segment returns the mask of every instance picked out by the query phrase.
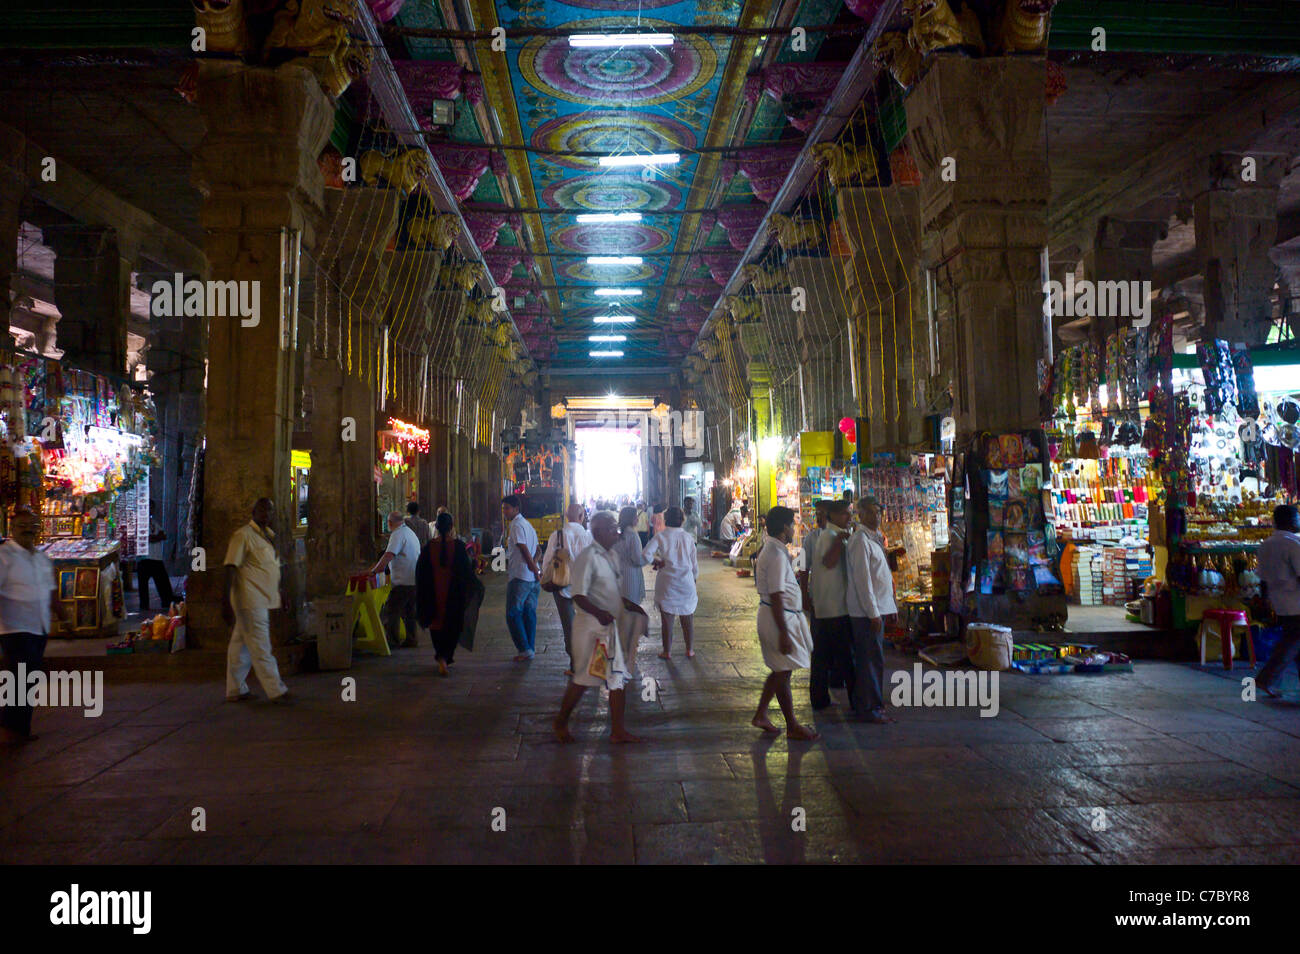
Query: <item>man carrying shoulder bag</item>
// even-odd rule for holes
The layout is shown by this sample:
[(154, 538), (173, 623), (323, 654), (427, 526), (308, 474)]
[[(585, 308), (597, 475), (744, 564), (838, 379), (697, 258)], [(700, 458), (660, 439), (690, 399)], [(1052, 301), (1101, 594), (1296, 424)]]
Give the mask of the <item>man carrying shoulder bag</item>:
[(571, 662), (565, 675), (572, 675), (574, 667), (572, 652), (572, 630), (574, 615), (573, 602), (570, 589), (572, 563), (583, 549), (591, 544), (592, 538), (582, 522), (586, 513), (580, 504), (572, 503), (566, 510), (566, 522), (563, 528), (552, 533), (547, 542), (542, 562), (541, 588), (553, 595), (563, 631), (565, 648)]

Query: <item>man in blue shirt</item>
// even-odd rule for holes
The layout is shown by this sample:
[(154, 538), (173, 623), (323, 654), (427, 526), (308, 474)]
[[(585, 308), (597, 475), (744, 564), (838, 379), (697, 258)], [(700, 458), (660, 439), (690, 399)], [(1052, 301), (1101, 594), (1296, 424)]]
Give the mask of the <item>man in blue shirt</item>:
[(502, 506), (506, 527), (505, 547), (508, 577), (506, 600), (506, 616), (509, 632), (518, 652), (513, 660), (520, 662), (532, 659), (535, 653), (536, 619), (537, 603), (540, 590), (538, 566), (536, 560), (538, 538), (535, 530), (521, 512), (519, 497), (513, 494), (503, 498)]

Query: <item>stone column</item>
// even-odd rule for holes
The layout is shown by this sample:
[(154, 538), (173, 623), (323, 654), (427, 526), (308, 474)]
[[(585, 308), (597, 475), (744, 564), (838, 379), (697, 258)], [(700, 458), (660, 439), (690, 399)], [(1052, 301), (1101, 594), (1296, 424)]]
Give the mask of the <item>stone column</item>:
[(1210, 158), (1185, 190), (1193, 203), (1198, 262), (1205, 280), (1204, 290), (1207, 318), (1207, 332), (1214, 337), (1252, 346), (1263, 345), (1271, 327), (1275, 268), (1268, 255), (1276, 239), (1278, 188), (1289, 163), (1289, 155), (1270, 153), (1220, 153)]
[[(251, 68), (232, 62), (203, 61), (199, 66), (198, 101), (208, 131), (194, 155), (194, 179), (204, 196), (201, 219), (212, 280), (259, 283), (253, 294), (260, 308), (258, 324), (246, 327), (239, 319), (213, 318), (210, 325), (203, 525), (200, 542), (207, 552), (208, 571), (192, 578), (191, 628), (201, 640), (221, 642), (227, 636), (219, 614), (222, 586), (221, 560), (231, 533), (247, 519), (257, 497), (270, 497), (277, 505), (277, 543), (283, 561), (294, 563), (290, 517), (289, 460), (295, 405), (294, 342), (285, 342), (287, 329), (281, 329), (282, 229), (298, 230), (305, 248), (314, 248), (317, 222), (323, 211), (323, 180), (316, 161), (333, 125), (334, 107), (312, 72), (290, 64), (277, 69)], [(272, 613), (277, 642), (297, 628), (292, 613)], [(373, 432), (358, 431), (358, 441), (373, 441)]]
[(17, 251), (18, 235), (22, 220), (22, 211), (29, 189), (25, 166), (26, 162), (26, 137), (9, 126), (0, 124), (0, 307), (7, 324), (11, 301), (11, 282), (17, 267)]
[[(377, 500), (374, 480), (376, 419), (374, 387), (356, 364), (349, 374), (345, 357), (318, 358), (312, 362), (313, 415), (311, 419), (312, 470), (306, 545), (309, 596), (336, 595), (342, 574), (374, 560)], [(383, 250), (396, 229), (401, 198), (397, 190), (358, 186), (324, 192), (328, 227), (317, 258), (328, 270), (320, 284), (328, 288), (325, 300), (351, 313), (364, 327), (373, 327), (387, 294), (390, 273)]]
[(1043, 352), (1043, 298), (1040, 258), (1047, 236), (1048, 168), (1042, 146), (1045, 71), (1044, 60), (1034, 57), (972, 59), (938, 52), (906, 101), (911, 148), (923, 177), (920, 188), (921, 228), (933, 237), (926, 250), (929, 265), (947, 263), (955, 283), (956, 361), (954, 378), (955, 416), (960, 433), (1038, 427), (1037, 362)]
[(75, 224), (50, 226), (43, 230), (45, 241), (56, 253), (54, 276), (55, 303), (61, 313), (57, 328), (57, 343), (69, 365), (120, 380), (126, 373), (126, 335), (129, 311), (130, 282), (135, 253), (134, 243), (111, 228)]
[(450, 505), (457, 524), (468, 528), (473, 526), (471, 459), (473, 448), (472, 439), (464, 433), (455, 436), (455, 486), (454, 503)]

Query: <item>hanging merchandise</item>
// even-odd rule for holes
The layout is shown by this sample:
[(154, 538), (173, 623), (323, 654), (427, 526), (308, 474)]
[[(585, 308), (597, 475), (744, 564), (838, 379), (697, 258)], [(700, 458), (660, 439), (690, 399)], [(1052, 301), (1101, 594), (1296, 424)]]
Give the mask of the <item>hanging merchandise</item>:
[(1230, 347), (1226, 341), (1217, 339), (1197, 344), (1197, 354), (1204, 380), (1204, 412), (1211, 416), (1218, 416), (1225, 407), (1235, 405), (1237, 400), (1237, 378)]
[(1063, 590), (1055, 569), (1056, 541), (1047, 521), (1052, 473), (1047, 435), (1041, 430), (984, 435), (973, 439), (955, 463), (951, 508), (953, 543), (950, 547), (952, 604), (959, 604), (963, 618), (998, 622), (1018, 628), (1058, 626), (1065, 618)]
[(1255, 353), (1217, 341), (1198, 346), (1194, 363), (1179, 356), (1173, 362), (1173, 423), (1168, 458), (1163, 469), (1169, 505), (1160, 545), (1168, 551), (1164, 579), (1173, 594), (1172, 616), (1175, 627), (1195, 627), (1207, 609), (1224, 608), (1263, 612), (1255, 556), (1259, 544), (1272, 533), (1272, 509), (1297, 499), (1294, 446), (1300, 448), (1300, 430), (1291, 433), (1300, 417), (1300, 367), (1284, 363), (1287, 354), (1266, 349)]
[(57, 592), (78, 637), (113, 634), (124, 612), (121, 564), (126, 543), (132, 555), (139, 542), (139, 520), (148, 521), (148, 472), (158, 462), (154, 450), (156, 419), (147, 395), (124, 385), (118, 388), (99, 375), (63, 367), (59, 362), (33, 354), (0, 354), (0, 414), (3, 418), (5, 442), (0, 458), (0, 486), (7, 518), (15, 505), (25, 504), (41, 515), (40, 546), (55, 564)]
[(903, 553), (896, 563), (894, 575), (897, 595), (902, 599), (931, 600), (933, 596), (933, 566), (935, 553), (949, 544), (947, 498), (946, 461), (934, 454), (912, 455), (908, 463), (898, 462), (893, 454), (879, 454), (874, 456), (872, 465), (861, 470), (862, 496), (874, 498), (880, 507), (881, 531), (890, 543), (902, 547)]

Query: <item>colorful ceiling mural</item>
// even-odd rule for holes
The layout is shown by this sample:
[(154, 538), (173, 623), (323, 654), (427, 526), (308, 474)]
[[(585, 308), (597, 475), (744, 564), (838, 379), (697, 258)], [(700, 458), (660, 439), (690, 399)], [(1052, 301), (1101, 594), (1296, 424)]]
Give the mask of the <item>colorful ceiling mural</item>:
[[(814, 31), (796, 49), (783, 32), (774, 39), (731, 35), (733, 27), (759, 28), (778, 23), (820, 25), (851, 16), (840, 0), (467, 0), (473, 30), (505, 29), (505, 50), (440, 38), (404, 37), (409, 61), (396, 64), (421, 123), (438, 99), (456, 102), (456, 121), (430, 147), (463, 206), (480, 249), (522, 248), (510, 276), (493, 275), (512, 289), (512, 309), (531, 352), (557, 371), (597, 366), (589, 334), (625, 334), (623, 367), (668, 367), (680, 362), (772, 197), (781, 185), (842, 64), (818, 61), (824, 38)], [(392, 21), (400, 26), (465, 29), (451, 0), (407, 0)], [(591, 48), (571, 46), (569, 34), (672, 33), (672, 45)], [(657, 166), (606, 167), (597, 157), (677, 153), (681, 161)], [(637, 222), (579, 222), (580, 213), (640, 213)], [(642, 294), (621, 300), (594, 294), (601, 287), (636, 287)], [(588, 256), (640, 256), (641, 264), (592, 264)], [(611, 312), (636, 318), (613, 329), (592, 320)], [(470, 147), (497, 144), (490, 163)], [(495, 134), (485, 138), (481, 132), (488, 115)]]

